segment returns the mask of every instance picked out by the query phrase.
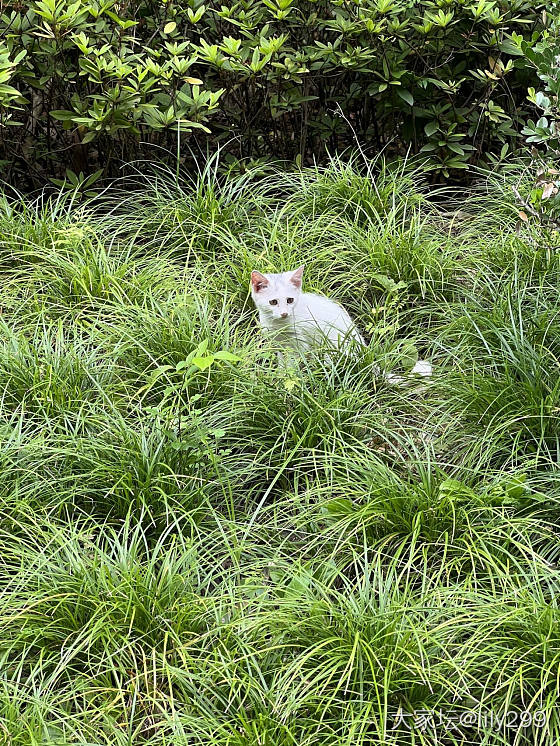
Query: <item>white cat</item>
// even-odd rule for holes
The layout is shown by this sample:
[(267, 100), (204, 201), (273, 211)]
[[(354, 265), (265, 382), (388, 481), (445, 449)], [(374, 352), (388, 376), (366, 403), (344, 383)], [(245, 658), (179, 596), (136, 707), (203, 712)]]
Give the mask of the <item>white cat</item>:
[[(260, 324), (266, 330), (273, 333), (280, 343), (286, 346), (304, 351), (327, 340), (335, 347), (347, 347), (353, 344), (365, 345), (365, 342), (348, 313), (342, 306), (323, 296), (309, 293), (302, 293), (301, 288), (304, 265), (295, 270), (277, 274), (263, 274), (257, 271), (251, 272), (251, 294), (259, 313)], [(424, 376), (431, 376), (432, 369), (430, 363), (419, 360), (411, 372)], [(399, 383), (404, 380), (399, 376), (384, 374), (388, 380)]]

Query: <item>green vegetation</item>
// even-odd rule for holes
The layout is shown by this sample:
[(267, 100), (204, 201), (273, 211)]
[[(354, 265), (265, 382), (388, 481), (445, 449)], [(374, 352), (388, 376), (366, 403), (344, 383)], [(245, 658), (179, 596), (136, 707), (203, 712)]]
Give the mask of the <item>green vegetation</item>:
[[(277, 174), (261, 181), (255, 171), (229, 181), (219, 177), (216, 160), (189, 183), (159, 170), (135, 192), (128, 184), (95, 205), (61, 194), (47, 201), (2, 200), (0, 207), (0, 268), (3, 284), (0, 349), (0, 741), (13, 746), (53, 744), (270, 746), (450, 744), (554, 744), (560, 739), (559, 483), (560, 425), (560, 263), (551, 226), (519, 218), (511, 183), (526, 197), (532, 185), (514, 168), (436, 206), (415, 172), (332, 160), (327, 168)], [(248, 294), (249, 270), (289, 269), (306, 262), (306, 286), (344, 302), (370, 340), (367, 349), (353, 357), (330, 360), (317, 351), (293, 370), (278, 370), (272, 343), (261, 338)], [(375, 376), (376, 365), (402, 372), (416, 353), (433, 361), (435, 376), (400, 389)], [(523, 727), (456, 725), (462, 713), (514, 715), (524, 711), (534, 719)], [(412, 715), (426, 709), (455, 719), (451, 726), (411, 733)], [(408, 714), (403, 725), (394, 724), (398, 710)]]
[(5, 0), (0, 6), (0, 156), (4, 180), (30, 191), (53, 178), (83, 181), (118, 174), (123, 163), (161, 158), (172, 161), (178, 153), (214, 151), (227, 145), (232, 166), (238, 166), (236, 159), (300, 158), (303, 165), (359, 143), (367, 143), (368, 152), (422, 153), (436, 179), (461, 178), (467, 166), (509, 157), (533, 108), (527, 100), (527, 88), (538, 86), (537, 74), (521, 45), (531, 48), (554, 25), (555, 3), (532, 3), (525, 0), (368, 0), (352, 3), (333, 0), (244, 0), (230, 3), (185, 0), (181, 2), (73, 0)]
[(554, 3), (555, 14), (550, 24), (537, 44), (532, 45), (520, 37), (515, 37), (515, 41), (524, 56), (535, 69), (540, 80), (538, 90), (530, 87), (528, 98), (535, 106), (539, 117), (534, 121), (529, 118), (522, 131), (531, 150), (534, 185), (524, 206), (527, 211), (541, 221), (557, 225), (560, 214), (560, 137), (560, 110), (559, 106), (560, 82), (558, 71), (560, 60), (560, 15), (558, 15), (558, 3)]

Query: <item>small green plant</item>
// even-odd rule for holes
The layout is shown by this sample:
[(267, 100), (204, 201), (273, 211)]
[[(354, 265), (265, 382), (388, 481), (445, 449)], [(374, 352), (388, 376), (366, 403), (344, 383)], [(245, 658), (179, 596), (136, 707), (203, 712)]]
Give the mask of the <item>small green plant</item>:
[(91, 188), (101, 177), (103, 173), (102, 169), (98, 170), (86, 177), (83, 172), (76, 174), (70, 169), (66, 169), (65, 178), (61, 179), (51, 178), (50, 182), (62, 190), (66, 190), (79, 198), (91, 198), (96, 196), (97, 192)]

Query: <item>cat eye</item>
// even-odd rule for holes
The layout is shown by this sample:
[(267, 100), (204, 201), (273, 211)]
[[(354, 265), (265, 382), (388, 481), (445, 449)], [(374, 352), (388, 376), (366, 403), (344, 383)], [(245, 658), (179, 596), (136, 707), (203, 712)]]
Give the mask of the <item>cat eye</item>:
[(270, 305), (274, 306), (278, 304), (278, 301), (276, 300), (271, 300), (269, 301)]
[(288, 304), (292, 304), (294, 302), (294, 298), (287, 298), (287, 302)]

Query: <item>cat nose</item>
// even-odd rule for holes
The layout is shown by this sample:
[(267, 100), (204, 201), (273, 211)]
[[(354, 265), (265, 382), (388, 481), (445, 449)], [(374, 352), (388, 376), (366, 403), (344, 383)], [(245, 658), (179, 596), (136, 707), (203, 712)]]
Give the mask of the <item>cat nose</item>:
[(288, 316), (288, 312), (285, 312), (281, 313), (281, 318), (286, 318)]

